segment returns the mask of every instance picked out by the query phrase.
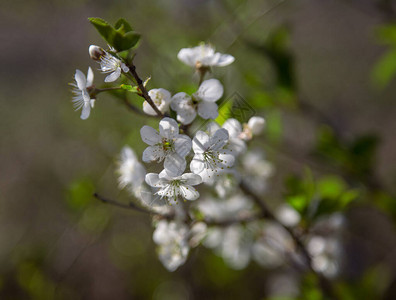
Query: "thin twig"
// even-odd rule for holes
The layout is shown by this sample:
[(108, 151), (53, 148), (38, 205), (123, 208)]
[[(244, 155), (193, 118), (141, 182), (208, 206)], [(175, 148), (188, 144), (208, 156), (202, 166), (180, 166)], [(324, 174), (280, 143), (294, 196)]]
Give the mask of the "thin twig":
[(127, 97), (124, 97), (122, 100), (124, 104), (125, 104), (127, 108), (137, 114), (145, 117), (154, 118), (159, 118), (159, 116), (157, 115), (149, 115), (145, 113), (137, 107), (128, 101)]
[(111, 199), (105, 198), (97, 193), (94, 193), (93, 196), (97, 199), (104, 203), (109, 204), (122, 208), (129, 209), (144, 213), (149, 214), (162, 215), (158, 213), (138, 206), (131, 202), (130, 202), (127, 204), (122, 203)]
[(156, 113), (158, 116), (159, 117), (163, 117), (163, 115), (156, 105), (155, 104), (149, 95), (143, 83), (143, 82), (137, 73), (136, 68), (136, 66), (132, 63), (134, 62), (130, 62), (129, 65), (129, 71), (130, 73), (136, 81), (136, 82), (141, 93), (140, 95), (146, 100)]

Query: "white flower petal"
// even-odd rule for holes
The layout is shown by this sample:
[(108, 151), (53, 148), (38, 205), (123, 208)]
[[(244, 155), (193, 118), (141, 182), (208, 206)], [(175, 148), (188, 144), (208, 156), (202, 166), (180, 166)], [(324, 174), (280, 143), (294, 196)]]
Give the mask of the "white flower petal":
[(169, 176), (175, 177), (179, 176), (183, 173), (186, 168), (186, 160), (182, 157), (180, 156), (176, 153), (172, 153), (168, 155), (167, 155), (164, 162), (164, 167)]
[(220, 66), (221, 67), (226, 66), (234, 62), (235, 58), (231, 55), (227, 54), (221, 54), (217, 62), (216, 61), (216, 66)]
[(212, 121), (207, 124), (206, 132), (207, 132), (209, 136), (213, 136), (216, 131), (221, 128), (216, 122)]
[(181, 177), (185, 182), (186, 185), (197, 185), (201, 183), (202, 183), (202, 179), (199, 175), (192, 173), (186, 173), (181, 176)]
[(88, 87), (92, 86), (94, 78), (94, 75), (92, 70), (90, 66), (88, 69), (87, 75), (86, 86)]
[(251, 117), (248, 122), (248, 126), (251, 130), (254, 135), (257, 135), (261, 133), (265, 126), (265, 119), (261, 117)]
[(196, 51), (193, 49), (195, 48), (184, 48), (180, 50), (177, 56), (179, 60), (188, 65), (194, 67), (196, 62)]
[(229, 139), (229, 143), (226, 148), (233, 152), (232, 153), (234, 156), (239, 155), (245, 152), (247, 149), (246, 143), (242, 140), (238, 138), (231, 138)]
[(163, 169), (159, 174), (159, 178), (165, 182), (167, 182), (170, 183), (168, 182), (172, 180), (176, 177), (169, 174), (168, 173), (166, 169)]
[(216, 119), (218, 115), (218, 107), (216, 103), (201, 101), (198, 105), (198, 114), (204, 119)]
[(242, 127), (239, 121), (235, 119), (231, 118), (231, 119), (226, 120), (222, 127), (227, 130), (230, 138), (238, 137), (242, 131)]
[(216, 172), (215, 170), (205, 168), (201, 171), (203, 172), (198, 173), (201, 178), (202, 178), (202, 182), (207, 184), (212, 185), (214, 184), (216, 177), (217, 179), (219, 175), (219, 171)]
[(204, 169), (205, 165), (204, 161), (203, 156), (202, 154), (198, 154), (194, 156), (190, 164), (190, 168), (191, 172), (195, 173), (196, 174), (200, 174)]
[(186, 107), (186, 109), (184, 110), (180, 110), (178, 111), (177, 120), (182, 123), (182, 124), (187, 125), (193, 122), (196, 117), (197, 113), (195, 109), (194, 108), (190, 106), (191, 107)]
[(145, 175), (145, 180), (147, 184), (153, 187), (161, 187), (160, 182), (160, 180), (158, 174), (154, 173), (149, 173)]
[(84, 73), (77, 69), (75, 75), (75, 80), (77, 84), (77, 87), (81, 90), (85, 89), (86, 87), (86, 79)]
[(152, 146), (150, 146), (145, 149), (142, 156), (142, 160), (145, 162), (150, 162), (158, 160), (162, 157), (163, 157), (164, 153), (161, 147), (156, 145)]
[(235, 157), (232, 154), (225, 152), (225, 150), (219, 154), (219, 159), (222, 160), (222, 165), (223, 163), (224, 167), (231, 167), (233, 166), (235, 161)]
[(82, 94), (84, 101), (85, 102), (89, 102), (90, 100), (90, 96), (87, 90), (85, 89), (82, 90)]
[(173, 119), (166, 117), (159, 122), (159, 128), (160, 136), (163, 137), (167, 139), (172, 139), (176, 137), (179, 133), (179, 128), (177, 122)]
[(186, 135), (178, 135), (178, 136), (174, 141), (174, 145), (176, 153), (180, 155), (181, 157), (185, 157), (191, 150), (192, 146), (192, 142), (190, 138)]
[(141, 128), (140, 132), (142, 140), (147, 144), (152, 146), (153, 145), (158, 143), (162, 140), (161, 139), (157, 131), (153, 128), (149, 126), (146, 125)]
[(209, 135), (202, 131), (198, 131), (193, 139), (192, 145), (195, 154), (200, 153), (202, 153), (207, 150), (210, 146), (210, 140)]
[(222, 128), (222, 129), (217, 130), (214, 134), (210, 139), (210, 143), (211, 147), (209, 147), (213, 150), (219, 150), (221, 149), (227, 144), (229, 137), (228, 131), (226, 129)]
[(180, 186), (180, 190), (183, 198), (190, 201), (198, 199), (200, 195), (198, 191), (193, 187), (189, 185), (183, 185), (185, 186)]
[(116, 70), (107, 76), (104, 81), (107, 82), (113, 82), (117, 80), (119, 78), (121, 74), (121, 68), (119, 67), (117, 68), (116, 69)]
[(129, 67), (128, 67), (123, 63), (121, 63), (121, 65), (122, 71), (126, 73), (129, 72)]
[(196, 94), (195, 93), (196, 97), (204, 101), (211, 102), (215, 102), (221, 98), (223, 94), (224, 90), (222, 85), (219, 80), (215, 79), (208, 79), (210, 80), (205, 80), (200, 86)]
[(146, 114), (156, 116), (154, 115), (158, 115), (157, 114), (151, 106), (147, 101), (144, 101), (143, 104), (143, 110)]
[(84, 102), (83, 109), (82, 107), (82, 112), (80, 118), (84, 120), (88, 118), (89, 117), (91, 108), (89, 102)]
[(181, 109), (185, 109), (186, 106), (191, 106), (190, 104), (191, 100), (191, 96), (183, 92), (179, 92), (172, 97), (171, 102), (171, 106), (172, 110), (177, 111)]

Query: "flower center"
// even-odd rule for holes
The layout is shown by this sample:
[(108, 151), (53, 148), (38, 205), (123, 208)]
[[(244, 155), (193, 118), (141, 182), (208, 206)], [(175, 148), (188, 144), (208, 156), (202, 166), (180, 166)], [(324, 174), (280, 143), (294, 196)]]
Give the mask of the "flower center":
[(164, 152), (170, 152), (174, 150), (174, 144), (173, 140), (169, 140), (164, 138), (163, 140), (162, 138), (162, 147)]
[(218, 167), (219, 168), (224, 169), (223, 163), (225, 162), (219, 158), (219, 152), (217, 151), (208, 150), (210, 151), (205, 151), (203, 154), (205, 167), (206, 169), (210, 169), (213, 171), (217, 172)]

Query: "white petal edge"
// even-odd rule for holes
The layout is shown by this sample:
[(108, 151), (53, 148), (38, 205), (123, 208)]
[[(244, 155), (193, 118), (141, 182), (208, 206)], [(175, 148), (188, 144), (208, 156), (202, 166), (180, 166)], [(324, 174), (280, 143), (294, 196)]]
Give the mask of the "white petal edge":
[(141, 128), (140, 132), (142, 140), (147, 144), (151, 146), (160, 142), (161, 140), (161, 139), (157, 131), (153, 128), (147, 125), (145, 125)]

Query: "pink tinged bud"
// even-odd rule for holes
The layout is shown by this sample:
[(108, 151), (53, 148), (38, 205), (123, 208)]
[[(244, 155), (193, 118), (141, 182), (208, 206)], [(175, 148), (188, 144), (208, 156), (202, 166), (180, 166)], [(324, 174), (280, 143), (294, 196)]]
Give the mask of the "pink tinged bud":
[(89, 48), (89, 54), (92, 59), (97, 61), (101, 59), (101, 57), (105, 55), (105, 51), (101, 48), (100, 47), (95, 45), (91, 45)]
[(263, 130), (265, 126), (265, 122), (264, 118), (260, 117), (251, 117), (248, 122), (248, 126), (253, 134), (253, 135), (257, 135), (261, 133)]

